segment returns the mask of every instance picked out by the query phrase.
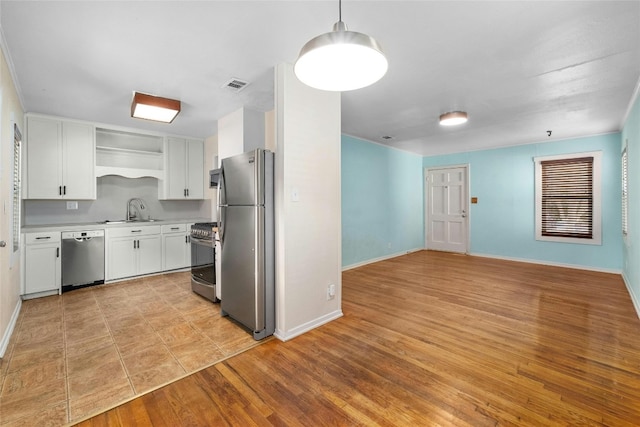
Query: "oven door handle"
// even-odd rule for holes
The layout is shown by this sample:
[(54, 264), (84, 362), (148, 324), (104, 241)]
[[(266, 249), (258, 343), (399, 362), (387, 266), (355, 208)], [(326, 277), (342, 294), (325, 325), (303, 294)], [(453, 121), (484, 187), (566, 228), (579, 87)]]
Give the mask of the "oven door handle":
[(191, 242), (192, 244), (196, 244), (207, 247), (213, 248), (215, 243), (214, 240), (212, 240), (202, 239), (194, 236), (190, 236)]

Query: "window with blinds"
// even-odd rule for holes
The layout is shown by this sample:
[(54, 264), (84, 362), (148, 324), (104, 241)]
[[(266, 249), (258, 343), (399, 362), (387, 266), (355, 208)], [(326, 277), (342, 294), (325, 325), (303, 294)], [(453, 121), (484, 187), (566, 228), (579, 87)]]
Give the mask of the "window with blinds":
[(622, 231), (625, 236), (628, 234), (628, 160), (627, 149), (625, 148), (622, 153), (621, 163), (622, 175)]
[(583, 238), (591, 239), (593, 235), (593, 157), (578, 158), (541, 161), (542, 177), (542, 236), (548, 236)]
[(21, 146), (22, 136), (16, 124), (14, 124), (14, 138), (13, 173), (13, 184), (12, 207), (12, 229), (13, 253), (18, 252), (20, 248), (20, 229), (21, 207)]
[(591, 152), (556, 156), (540, 157), (534, 159), (536, 171), (536, 239), (570, 243), (601, 244), (601, 186), (600, 182), (601, 170), (601, 152)]

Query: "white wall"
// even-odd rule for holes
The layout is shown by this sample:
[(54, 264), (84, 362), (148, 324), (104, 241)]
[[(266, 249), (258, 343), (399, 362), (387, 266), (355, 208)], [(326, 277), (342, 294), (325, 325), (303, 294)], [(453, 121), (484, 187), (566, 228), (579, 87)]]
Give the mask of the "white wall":
[(225, 158), (229, 157), (259, 148), (265, 148), (265, 113), (255, 111), (242, 108), (218, 120), (218, 162)]
[[(339, 93), (315, 90), (301, 83), (293, 73), (293, 67), (289, 64), (281, 64), (276, 67), (276, 277), (276, 336), (280, 339), (287, 340), (329, 321), (341, 316), (341, 202), (340, 169), (341, 106)], [(333, 300), (327, 300), (327, 287), (331, 284), (336, 285), (336, 294)], [(293, 201), (295, 192), (299, 201)]]
[(210, 170), (218, 168), (218, 134), (208, 137), (204, 142), (204, 154), (205, 158), (204, 167), (205, 171), (204, 198), (210, 201), (210, 217), (212, 221), (217, 221), (217, 189), (213, 189), (209, 187), (210, 183), (209, 174)]
[(12, 213), (11, 209), (12, 189), (13, 133), (13, 124), (15, 120), (24, 136), (23, 118), (24, 114), (4, 53), (4, 43), (0, 38), (0, 44), (3, 48), (0, 54), (0, 169), (0, 190), (3, 209), (0, 209), (0, 240), (7, 241), (7, 246), (0, 249), (0, 357), (3, 356), (20, 309), (20, 264), (19, 257), (15, 257), (16, 261), (11, 266), (11, 255), (12, 247), (10, 234)]

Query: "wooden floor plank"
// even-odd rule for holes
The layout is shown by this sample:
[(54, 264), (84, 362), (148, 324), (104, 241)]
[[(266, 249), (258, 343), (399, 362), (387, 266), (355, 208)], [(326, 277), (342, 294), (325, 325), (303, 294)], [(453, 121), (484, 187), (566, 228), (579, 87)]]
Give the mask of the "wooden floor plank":
[(640, 426), (640, 322), (620, 275), (428, 251), (422, 251), (343, 272), (343, 317), (287, 342), (270, 341), (79, 425), (145, 425), (372, 426), (558, 426)]

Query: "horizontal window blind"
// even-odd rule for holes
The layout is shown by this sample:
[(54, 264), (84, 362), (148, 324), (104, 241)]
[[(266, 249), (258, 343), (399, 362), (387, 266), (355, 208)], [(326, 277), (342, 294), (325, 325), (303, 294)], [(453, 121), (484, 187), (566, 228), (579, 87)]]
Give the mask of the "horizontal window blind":
[(14, 141), (13, 164), (13, 214), (12, 213), (13, 252), (17, 252), (20, 246), (20, 242), (21, 194), (21, 142), (22, 136), (16, 124), (14, 124)]
[(593, 157), (576, 158), (540, 161), (542, 176), (542, 236), (549, 236), (592, 239), (593, 235)]

